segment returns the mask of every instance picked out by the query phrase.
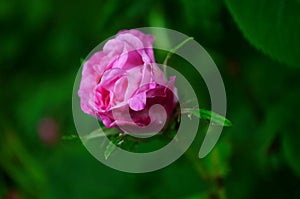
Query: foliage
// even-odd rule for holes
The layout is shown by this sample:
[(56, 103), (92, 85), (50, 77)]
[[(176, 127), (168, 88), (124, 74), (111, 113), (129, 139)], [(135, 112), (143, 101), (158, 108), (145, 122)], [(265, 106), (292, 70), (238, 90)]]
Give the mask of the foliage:
[[(242, 1), (228, 0), (201, 0), (197, 1), (179, 0), (154, 1), (142, 0), (138, 1), (104, 0), (79, 1), (75, 2), (43, 0), (13, 1), (0, 1), (0, 21), (1, 25), (0, 42), (0, 83), (1, 87), (0, 98), (1, 107), (0, 118), (0, 199), (16, 197), (38, 199), (59, 198), (213, 198), (300, 198), (299, 186), (300, 182), (299, 134), (300, 124), (297, 119), (300, 97), (299, 92), (300, 16), (300, 0), (275, 1), (267, 0), (246, 0)], [(233, 125), (229, 128), (225, 128), (216, 146), (210, 154), (203, 159), (198, 159), (198, 152), (208, 123), (201, 120), (198, 134), (195, 141), (185, 155), (166, 168), (158, 171), (138, 175), (119, 172), (101, 164), (91, 156), (78, 140), (72, 117), (71, 104), (72, 86), (81, 61), (97, 44), (120, 30), (146, 26), (163, 26), (180, 31), (192, 37), (204, 46), (218, 66), (224, 80), (227, 94), (228, 116)], [(210, 103), (207, 94), (207, 89), (201, 78), (194, 73), (185, 61), (174, 55), (168, 59), (169, 65), (183, 69), (183, 73), (195, 86), (201, 107), (209, 111)], [(211, 113), (202, 111), (202, 117), (211, 118)], [(196, 110), (195, 114), (201, 117), (201, 112)], [(63, 136), (67, 139), (55, 139)]]
[(300, 41), (300, 11), (300, 4), (296, 0), (278, 1), (266, 0), (256, 1), (248, 0), (244, 1), (234, 0), (225, 0), (227, 5), (234, 18), (244, 35), (249, 41), (252, 44), (260, 50), (269, 55), (274, 59), (281, 61), (295, 67), (299, 67)]

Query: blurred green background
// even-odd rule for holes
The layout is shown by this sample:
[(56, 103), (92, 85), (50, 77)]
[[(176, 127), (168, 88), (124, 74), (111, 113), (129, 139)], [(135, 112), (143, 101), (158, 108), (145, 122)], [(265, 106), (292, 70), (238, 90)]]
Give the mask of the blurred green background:
[[(200, 0), (196, 1), (174, 0), (159, 1), (141, 0), (136, 1), (114, 0), (63, 1), (53, 0), (0, 0), (0, 7), (0, 83), (1, 87), (0, 94), (0, 199), (100, 198), (187, 198), (214, 199), (269, 198), (300, 198), (300, 131), (299, 113), (300, 91), (300, 0)], [(199, 129), (198, 139), (184, 156), (166, 168), (154, 172), (142, 174), (130, 174), (117, 171), (103, 165), (91, 156), (78, 140), (61, 140), (62, 136), (77, 134), (72, 120), (71, 101), (73, 83), (80, 64), (80, 58), (84, 58), (97, 44), (121, 30), (147, 26), (155, 26), (171, 28), (193, 37), (209, 52), (216, 63), (223, 77), (228, 97), (228, 118), (233, 122), (233, 126), (224, 130), (214, 150), (206, 158), (199, 160), (196, 156), (203, 131)]]

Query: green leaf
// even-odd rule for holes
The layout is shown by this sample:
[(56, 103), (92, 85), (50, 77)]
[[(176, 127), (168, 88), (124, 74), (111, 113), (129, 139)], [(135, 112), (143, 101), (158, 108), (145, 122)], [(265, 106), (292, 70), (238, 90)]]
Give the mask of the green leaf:
[(287, 95), (284, 100), (282, 104), (284, 105), (284, 108), (280, 116), (281, 116), (283, 121), (282, 122), (284, 126), (280, 129), (282, 134), (282, 153), (285, 160), (288, 166), (299, 176), (300, 176), (300, 160), (299, 156), (300, 152), (300, 147), (299, 143), (300, 137), (300, 127), (297, 115), (300, 111), (299, 102), (300, 94), (298, 89), (294, 90), (296, 91), (291, 92), (291, 94)]
[(299, 156), (300, 152), (299, 141), (299, 133), (295, 131), (296, 132), (285, 132), (284, 136), (283, 137), (283, 152), (285, 159), (286, 160), (288, 164), (299, 177), (300, 175), (300, 160)]
[(214, 179), (220, 177), (224, 178), (223, 177), (227, 176), (230, 170), (229, 164), (229, 160), (231, 156), (232, 152), (232, 150), (231, 146), (227, 140), (222, 140), (222, 142), (218, 143), (208, 156), (206, 158), (203, 164), (204, 167), (207, 175)]
[(111, 128), (109, 129), (102, 127), (104, 128), (101, 128), (97, 129), (86, 135), (82, 137), (81, 138), (83, 142), (83, 143), (87, 143), (90, 140), (101, 137), (106, 136), (117, 135), (119, 133), (115, 128)]
[(227, 127), (232, 126), (232, 125), (231, 121), (224, 117), (219, 114), (213, 112), (208, 110), (200, 109), (201, 110), (194, 109), (196, 110), (190, 109), (192, 110), (189, 110), (191, 114), (199, 118), (206, 120), (208, 120), (217, 125), (225, 126)]
[(113, 142), (109, 142), (109, 143), (106, 147), (106, 149), (104, 153), (105, 159), (108, 159), (113, 151), (115, 150), (116, 146)]
[(75, 139), (75, 141), (79, 140), (79, 139), (78, 135), (72, 134), (70, 135), (66, 135), (62, 136), (62, 140), (69, 141), (74, 141)]
[(83, 65), (86, 60), (84, 58), (80, 58), (80, 65)]
[(122, 143), (123, 136), (119, 136), (119, 135), (116, 137), (112, 137), (111, 140), (106, 147), (106, 149), (104, 153), (105, 159), (107, 160), (111, 155), (114, 150), (115, 152), (116, 147)]
[(6, 132), (4, 132), (2, 136), (3, 142), (0, 147), (0, 157), (1, 155), (0, 164), (0, 169), (6, 173), (10, 179), (14, 182), (15, 186), (19, 187), (25, 193), (31, 195), (36, 195), (37, 190), (42, 190), (46, 183), (46, 177), (43, 168), (41, 168), (39, 164), (29, 152), (25, 146), (22, 141), (15, 132), (9, 130)]
[(299, 89), (296, 89), (285, 94), (280, 103), (274, 105), (274, 110), (276, 110), (272, 113), (278, 116), (273, 116), (272, 120), (273, 126), (268, 129), (273, 130), (280, 138), (278, 142), (277, 146), (271, 148), (274, 154), (281, 149), (280, 153), (286, 162), (293, 172), (299, 176), (300, 176), (300, 160), (299, 156), (300, 152), (300, 147), (299, 142), (300, 136), (299, 132), (300, 130), (300, 126), (298, 121), (297, 114), (300, 112), (299, 101), (300, 96)]
[(210, 199), (211, 198), (209, 192), (206, 192), (202, 193), (195, 195), (184, 198), (185, 199)]
[(225, 0), (227, 6), (235, 21), (247, 40), (258, 49), (270, 56), (274, 59), (280, 61), (289, 65), (299, 67), (300, 59), (300, 4), (298, 0), (280, 0), (282, 1), (264, 0), (257, 1), (247, 0), (242, 1), (238, 0)]

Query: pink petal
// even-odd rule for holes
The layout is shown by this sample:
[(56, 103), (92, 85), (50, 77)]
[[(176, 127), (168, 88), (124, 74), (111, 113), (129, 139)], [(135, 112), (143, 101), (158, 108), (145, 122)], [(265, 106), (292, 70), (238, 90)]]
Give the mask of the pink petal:
[(128, 100), (129, 107), (133, 110), (135, 111), (139, 111), (145, 108), (146, 104), (146, 92), (143, 92), (138, 94), (133, 96), (133, 97)]

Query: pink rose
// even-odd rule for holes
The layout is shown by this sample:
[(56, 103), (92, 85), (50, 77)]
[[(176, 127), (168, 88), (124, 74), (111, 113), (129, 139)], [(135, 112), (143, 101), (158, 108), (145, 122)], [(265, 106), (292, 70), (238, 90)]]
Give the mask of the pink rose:
[[(81, 101), (81, 109), (86, 113), (101, 119), (106, 128), (115, 127), (122, 129), (127, 126), (145, 127), (151, 124), (155, 126), (170, 119), (171, 118), (177, 103), (177, 92), (174, 86), (175, 77), (171, 77), (169, 82), (166, 81), (165, 75), (155, 62), (152, 43), (154, 39), (153, 35), (148, 35), (136, 30), (123, 30), (118, 33), (115, 38), (110, 40), (104, 45), (103, 50), (95, 53), (85, 62), (82, 73), (82, 77), (78, 94)], [(164, 108), (150, 108), (157, 104)]]

